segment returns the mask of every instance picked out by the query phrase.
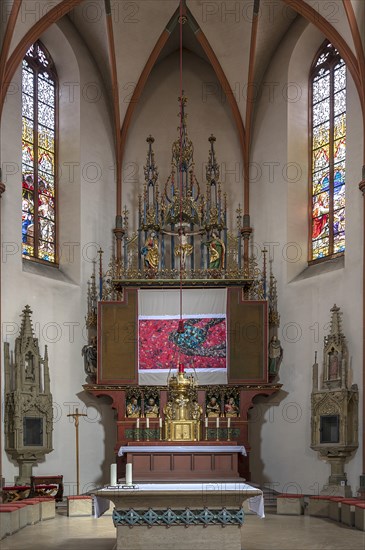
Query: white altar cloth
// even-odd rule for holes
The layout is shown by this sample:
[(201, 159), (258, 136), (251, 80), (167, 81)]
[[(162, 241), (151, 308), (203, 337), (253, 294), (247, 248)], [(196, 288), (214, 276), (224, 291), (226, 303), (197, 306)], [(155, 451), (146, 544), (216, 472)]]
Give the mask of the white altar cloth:
[(121, 446), (118, 452), (118, 456), (122, 456), (128, 452), (155, 453), (175, 452), (182, 453), (189, 453), (193, 452), (200, 453), (212, 453), (237, 452), (244, 456), (248, 456), (244, 446), (236, 446), (232, 445), (226, 446), (177, 446), (160, 446), (156, 445), (142, 446), (132, 446)]
[(144, 495), (160, 493), (169, 494), (175, 494), (179, 492), (186, 494), (195, 494), (198, 492), (201, 494), (206, 494), (218, 492), (222, 494), (230, 494), (233, 496), (239, 496), (244, 502), (248, 497), (249, 509), (261, 518), (265, 518), (264, 507), (263, 491), (244, 483), (238, 482), (211, 482), (203, 483), (141, 483), (129, 488), (124, 485), (110, 486), (97, 491), (96, 499), (100, 498), (119, 497), (123, 498), (126, 494), (126, 507), (128, 507), (128, 502), (127, 493), (138, 493)]

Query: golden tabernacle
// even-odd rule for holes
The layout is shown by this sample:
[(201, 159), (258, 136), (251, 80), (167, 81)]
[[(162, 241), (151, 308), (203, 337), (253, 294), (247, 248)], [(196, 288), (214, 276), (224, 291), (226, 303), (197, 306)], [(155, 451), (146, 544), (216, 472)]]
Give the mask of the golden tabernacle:
[(202, 413), (202, 408), (197, 402), (195, 392), (196, 383), (193, 375), (187, 375), (184, 370), (184, 366), (180, 364), (177, 375), (173, 375), (168, 382), (168, 390), (169, 400), (164, 408), (165, 422), (164, 439), (168, 441), (200, 441), (200, 420)]

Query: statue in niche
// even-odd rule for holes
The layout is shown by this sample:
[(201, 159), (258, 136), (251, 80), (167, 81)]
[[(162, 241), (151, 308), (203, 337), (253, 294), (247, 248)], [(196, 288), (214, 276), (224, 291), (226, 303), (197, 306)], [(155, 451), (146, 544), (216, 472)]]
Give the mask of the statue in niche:
[(167, 420), (171, 420), (174, 418), (173, 403), (170, 399), (164, 407), (163, 410), (164, 415)]
[(283, 354), (283, 350), (280, 341), (275, 334), (271, 339), (269, 345), (269, 377), (272, 378), (276, 377), (279, 371), (280, 366), (282, 361)]
[(159, 261), (159, 250), (158, 239), (155, 232), (152, 232), (148, 235), (140, 254), (145, 257), (144, 258), (145, 267), (154, 271), (158, 271)]
[(195, 399), (192, 401), (191, 408), (191, 418), (194, 420), (200, 420), (203, 410), (202, 408)]
[(333, 347), (329, 354), (328, 359), (328, 379), (330, 380), (334, 380), (339, 378), (339, 360), (338, 353)]
[(212, 396), (206, 406), (206, 412), (208, 417), (219, 417), (220, 415), (220, 406), (215, 396)]
[(214, 230), (213, 230), (211, 239), (205, 243), (209, 248), (209, 269), (224, 269), (225, 259), (225, 245), (218, 235)]
[(29, 351), (25, 357), (25, 380), (29, 382), (35, 382), (34, 364), (33, 355)]
[(235, 400), (233, 396), (230, 396), (224, 406), (225, 416), (228, 417), (237, 417), (239, 414), (239, 407), (236, 405)]
[(96, 380), (97, 366), (97, 336), (93, 336), (89, 344), (83, 346), (82, 351), (82, 355), (84, 358), (84, 368), (85, 374), (89, 376), (94, 381)]
[(132, 418), (136, 418), (140, 417), (141, 412), (141, 408), (138, 403), (137, 397), (133, 395), (130, 399), (129, 403), (127, 404), (126, 411), (127, 417)]
[(154, 398), (153, 397), (149, 397), (145, 406), (145, 416), (147, 417), (154, 418), (158, 417), (159, 413), (159, 409)]

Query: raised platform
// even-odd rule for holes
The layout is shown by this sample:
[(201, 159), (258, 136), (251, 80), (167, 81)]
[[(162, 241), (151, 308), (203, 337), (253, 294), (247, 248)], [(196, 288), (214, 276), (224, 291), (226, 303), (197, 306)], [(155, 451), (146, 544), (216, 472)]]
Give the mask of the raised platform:
[(103, 489), (95, 492), (96, 498), (105, 498), (114, 502), (113, 522), (117, 529), (117, 550), (143, 550), (150, 547), (153, 540), (153, 549), (170, 550), (175, 547), (181, 550), (189, 550), (198, 543), (200, 550), (210, 550), (217, 548), (229, 548), (229, 550), (242, 550), (242, 528), (244, 519), (243, 502), (248, 499), (250, 509), (260, 517), (264, 517), (264, 507), (262, 491), (243, 483), (213, 483), (165, 483), (137, 484), (132, 489), (119, 486)]
[(177, 445), (173, 442), (160, 441), (147, 444), (143, 442), (134, 442), (119, 449), (118, 456), (122, 458), (122, 466), (119, 477), (123, 477), (125, 473), (125, 463), (133, 463), (133, 479), (137, 481), (181, 481), (194, 479), (201, 480), (229, 480), (240, 479), (239, 466), (239, 457), (248, 456), (244, 447), (228, 441), (216, 442), (213, 446), (211, 441), (202, 441), (195, 445), (189, 443)]

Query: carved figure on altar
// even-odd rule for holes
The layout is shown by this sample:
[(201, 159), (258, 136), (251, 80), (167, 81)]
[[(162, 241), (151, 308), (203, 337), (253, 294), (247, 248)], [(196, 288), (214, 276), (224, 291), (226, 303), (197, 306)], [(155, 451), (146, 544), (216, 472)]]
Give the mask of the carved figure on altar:
[(174, 417), (173, 405), (172, 401), (168, 401), (166, 405), (164, 406), (163, 411), (164, 415), (167, 420), (172, 420)]
[(226, 418), (227, 417), (237, 417), (239, 414), (239, 407), (236, 405), (235, 400), (233, 396), (231, 396), (225, 404), (224, 409)]
[(331, 351), (328, 355), (328, 379), (330, 380), (334, 380), (339, 378), (339, 360), (338, 353), (333, 347)]
[(202, 234), (204, 230), (192, 231), (187, 232), (184, 224), (178, 227), (177, 232), (162, 230), (164, 234), (177, 237), (179, 242), (175, 247), (174, 253), (176, 257), (180, 257), (181, 261), (181, 267), (183, 270), (186, 269), (186, 263), (188, 256), (192, 255), (193, 249), (193, 245), (188, 242), (188, 237), (190, 236)]
[(93, 381), (96, 380), (97, 366), (97, 336), (93, 336), (89, 344), (83, 346), (82, 351), (82, 355), (84, 358), (84, 370), (85, 374), (89, 376)]
[(275, 334), (271, 339), (269, 345), (269, 377), (274, 378), (278, 374), (283, 355), (283, 350), (280, 341)]
[(225, 245), (218, 235), (214, 230), (213, 230), (211, 239), (206, 242), (206, 245), (209, 246), (209, 269), (224, 269), (225, 263)]
[(152, 232), (148, 235), (144, 245), (141, 251), (141, 255), (144, 256), (145, 267), (152, 270), (157, 271), (159, 264), (159, 251), (158, 240), (155, 232)]
[(156, 403), (154, 398), (153, 397), (149, 397), (147, 402), (145, 406), (145, 416), (147, 417), (154, 418), (158, 417), (159, 413), (159, 408)]
[(212, 396), (206, 406), (206, 412), (208, 417), (219, 417), (220, 415), (220, 406), (218, 402), (216, 397)]
[(202, 408), (195, 399), (194, 399), (191, 404), (191, 418), (194, 420), (200, 420), (203, 410)]
[(132, 418), (139, 418), (141, 414), (141, 408), (138, 403), (138, 401), (136, 396), (132, 396), (130, 399), (129, 403), (127, 403), (126, 411), (127, 417)]

